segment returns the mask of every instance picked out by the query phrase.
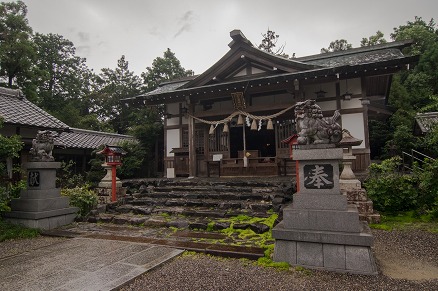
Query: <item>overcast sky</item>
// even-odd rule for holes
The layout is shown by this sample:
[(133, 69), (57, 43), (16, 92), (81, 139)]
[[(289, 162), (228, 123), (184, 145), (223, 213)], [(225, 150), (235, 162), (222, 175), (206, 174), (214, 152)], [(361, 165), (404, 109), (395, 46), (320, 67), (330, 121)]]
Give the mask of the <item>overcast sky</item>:
[(299, 57), (319, 53), (322, 47), (327, 47), (331, 41), (344, 38), (358, 48), (361, 38), (375, 34), (376, 30), (381, 30), (389, 42), (392, 29), (413, 20), (416, 15), (428, 21), (432, 18), (438, 20), (438, 0), (432, 0), (300, 0), (215, 0), (163, 0), (159, 1), (145, 0), (24, 0), (28, 8), (28, 21), (34, 32), (59, 34), (72, 41), (77, 49), (77, 55), (87, 59), (87, 65), (99, 74), (101, 68), (115, 68), (120, 57), (124, 54), (131, 70), (139, 75), (158, 56), (162, 57), (165, 50), (169, 48), (174, 52), (184, 68), (194, 70), (196, 74), (202, 73), (223, 56), (229, 49), (228, 44), (231, 40), (229, 33), (234, 29), (240, 29), (255, 46), (259, 44), (268, 27), (280, 35), (278, 44), (285, 44), (285, 53)]

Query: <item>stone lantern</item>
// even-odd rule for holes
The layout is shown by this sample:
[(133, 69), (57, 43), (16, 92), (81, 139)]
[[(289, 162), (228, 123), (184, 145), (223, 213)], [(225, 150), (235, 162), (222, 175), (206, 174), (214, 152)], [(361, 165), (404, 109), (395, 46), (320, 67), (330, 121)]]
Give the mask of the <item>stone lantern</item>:
[(110, 185), (112, 190), (111, 201), (113, 202), (117, 201), (117, 189), (122, 187), (121, 181), (117, 178), (116, 173), (116, 167), (122, 165), (121, 159), (122, 155), (125, 155), (126, 153), (121, 147), (115, 146), (105, 145), (104, 149), (98, 152), (97, 154), (103, 154), (105, 157), (105, 162), (102, 166), (106, 169), (107, 172), (105, 176), (99, 184), (99, 187), (105, 188), (109, 188)]
[(340, 176), (340, 186), (341, 190), (360, 189), (361, 187), (361, 183), (356, 177), (352, 170), (352, 166), (353, 162), (356, 158), (353, 154), (352, 147), (360, 145), (363, 141), (352, 136), (348, 130), (344, 129), (341, 141), (338, 143), (339, 147), (344, 148), (343, 161), (343, 170)]

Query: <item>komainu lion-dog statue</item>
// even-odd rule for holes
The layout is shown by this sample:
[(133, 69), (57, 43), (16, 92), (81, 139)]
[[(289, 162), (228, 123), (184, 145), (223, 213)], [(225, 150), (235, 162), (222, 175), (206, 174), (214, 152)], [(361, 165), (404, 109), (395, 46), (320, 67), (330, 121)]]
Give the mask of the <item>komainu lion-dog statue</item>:
[(54, 146), (54, 136), (53, 132), (48, 130), (38, 131), (36, 138), (32, 142), (32, 147), (30, 150), (31, 157), (31, 161), (54, 161), (54, 156), (53, 158), (52, 153)]
[(317, 105), (315, 100), (307, 100), (302, 102), (298, 102), (295, 107), (295, 115), (298, 138), (297, 142), (301, 145), (338, 143), (342, 138), (342, 128), (337, 122), (341, 115), (337, 109), (332, 117), (323, 117), (321, 108)]

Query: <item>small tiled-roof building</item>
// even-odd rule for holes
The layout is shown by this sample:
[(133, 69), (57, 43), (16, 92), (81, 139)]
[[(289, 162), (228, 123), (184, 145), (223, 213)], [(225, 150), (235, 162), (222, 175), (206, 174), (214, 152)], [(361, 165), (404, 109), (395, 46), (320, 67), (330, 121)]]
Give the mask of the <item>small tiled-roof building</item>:
[(116, 145), (122, 141), (129, 140), (136, 140), (131, 136), (72, 128), (40, 108), (25, 98), (22, 92), (19, 90), (4, 88), (0, 87), (0, 117), (3, 121), (3, 126), (0, 130), (0, 134), (5, 136), (20, 135), (24, 144), (24, 148), (21, 154), (20, 163), (26, 162), (28, 158), (28, 153), (32, 145), (32, 141), (36, 136), (38, 130), (51, 130), (56, 132), (60, 135), (55, 138), (55, 148), (53, 152), (56, 161), (60, 161), (73, 160), (76, 164), (76, 170), (80, 172), (85, 171), (92, 151), (102, 145), (107, 144)]
[(428, 112), (424, 113), (419, 113), (415, 116), (414, 133), (418, 135), (423, 135), (429, 132), (434, 126), (438, 126), (438, 112)]

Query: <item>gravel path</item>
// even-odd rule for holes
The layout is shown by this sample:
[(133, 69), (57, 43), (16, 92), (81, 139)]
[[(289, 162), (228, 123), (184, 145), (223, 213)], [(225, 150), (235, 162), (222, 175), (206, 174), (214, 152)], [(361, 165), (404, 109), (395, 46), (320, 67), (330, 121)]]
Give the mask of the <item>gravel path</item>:
[[(122, 290), (288, 290), (438, 290), (438, 234), (416, 230), (390, 232), (378, 230), (373, 230), (375, 241), (374, 252), (378, 265), (379, 275), (373, 276), (353, 275), (311, 270), (305, 270), (299, 271), (292, 267), (289, 271), (278, 271), (274, 269), (255, 266), (252, 261), (220, 258), (201, 255), (185, 255), (177, 258), (139, 277), (129, 285), (125, 286)], [(61, 238), (45, 237), (40, 237), (33, 239), (0, 242), (0, 258), (11, 256), (30, 249), (37, 249), (66, 239)]]
[(281, 290), (438, 290), (438, 234), (421, 231), (396, 231), (390, 232), (374, 230), (375, 243), (374, 250), (380, 271), (378, 276), (353, 275), (311, 270), (298, 271), (294, 268), (288, 271), (278, 271), (274, 269), (255, 266), (251, 262), (233, 259), (225, 259), (209, 257), (204, 255), (192, 255), (180, 257), (138, 278), (121, 290)]

